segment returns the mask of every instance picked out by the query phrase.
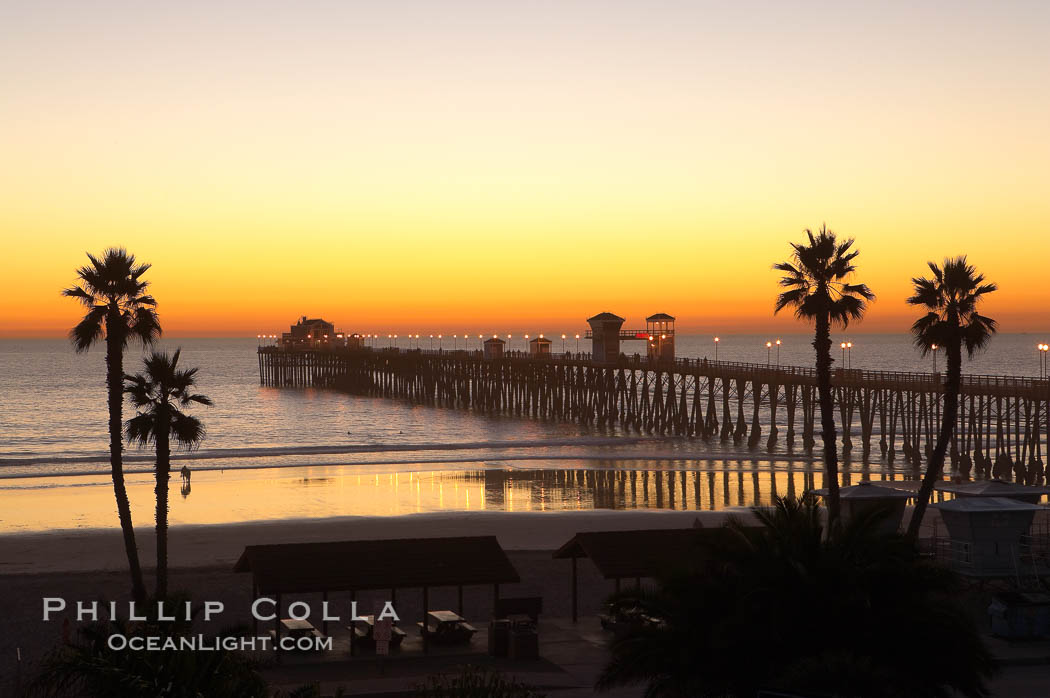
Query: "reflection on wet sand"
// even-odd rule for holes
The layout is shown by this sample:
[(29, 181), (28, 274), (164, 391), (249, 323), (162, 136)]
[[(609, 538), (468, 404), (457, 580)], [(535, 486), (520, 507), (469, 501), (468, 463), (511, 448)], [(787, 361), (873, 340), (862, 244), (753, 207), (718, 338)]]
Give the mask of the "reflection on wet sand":
[[(180, 497), (171, 502), (171, 523), (177, 525), (348, 516), (392, 516), (426, 512), (487, 511), (545, 511), (653, 509), (698, 511), (769, 504), (776, 495), (795, 495), (824, 485), (820, 469), (804, 462), (771, 463), (752, 460), (728, 460), (716, 463), (677, 461), (607, 461), (578, 461), (575, 468), (518, 469), (494, 462), (465, 464), (459, 469), (410, 471), (387, 469), (363, 469), (359, 466), (317, 466), (270, 470), (233, 470), (197, 473), (191, 490), (186, 479)], [(0, 487), (0, 532), (113, 527), (111, 486), (106, 477), (91, 476), (4, 480)], [(153, 479), (145, 474), (127, 479), (136, 525), (148, 525), (152, 518)], [(844, 473), (844, 485), (865, 479), (904, 481), (907, 474), (860, 470)]]

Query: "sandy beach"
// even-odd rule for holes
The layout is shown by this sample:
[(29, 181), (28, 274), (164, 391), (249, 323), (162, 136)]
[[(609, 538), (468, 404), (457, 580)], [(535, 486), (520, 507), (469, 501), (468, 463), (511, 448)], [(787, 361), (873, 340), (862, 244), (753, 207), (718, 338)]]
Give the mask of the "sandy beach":
[[(704, 526), (719, 526), (733, 513), (746, 516), (744, 512), (606, 511), (553, 512), (476, 512), (425, 514), (390, 517), (344, 517), (325, 519), (266, 521), (224, 525), (181, 526), (170, 530), (171, 587), (190, 593), (194, 599), (221, 600), (226, 606), (225, 623), (249, 622), (250, 577), (231, 571), (246, 544), (475, 535), (497, 535), (523, 580), (520, 584), (506, 586), (505, 595), (543, 595), (545, 616), (565, 617), (570, 614), (568, 561), (552, 559), (551, 552), (579, 531), (690, 527), (699, 519)], [(0, 535), (0, 615), (4, 620), (4, 632), (0, 634), (0, 687), (13, 681), (17, 671), (28, 676), (34, 662), (63, 637), (61, 621), (42, 622), (42, 597), (53, 596), (90, 601), (97, 599), (124, 601), (130, 597), (120, 530), (116, 528)], [(613, 590), (612, 584), (601, 579), (591, 565), (580, 565), (581, 613), (594, 615), (602, 599)], [(465, 594), (466, 616), (486, 621), (491, 607), (491, 588), (467, 588)], [(154, 550), (153, 531), (137, 528), (139, 549), (149, 577)], [(398, 612), (419, 613), (420, 595), (408, 592), (398, 597)], [(432, 603), (454, 603), (455, 589), (435, 589), (431, 594)], [(358, 594), (359, 601), (364, 605), (384, 599), (386, 594)], [(15, 660), (19, 650), (24, 661), (20, 668)], [(343, 595), (332, 595), (333, 603), (340, 603)]]
[[(732, 512), (708, 512), (655, 510), (609, 511), (592, 510), (572, 512), (474, 512), (428, 513), (388, 517), (347, 516), (324, 519), (293, 519), (212, 525), (186, 525), (171, 528), (169, 535), (170, 558), (172, 567), (232, 566), (247, 544), (477, 535), (496, 535), (506, 550), (554, 550), (578, 531), (687, 527), (699, 519), (706, 526), (720, 526)], [(0, 535), (0, 575), (123, 570), (127, 565), (119, 528)], [(140, 554), (147, 567), (155, 554), (153, 528), (136, 528)], [(746, 509), (735, 512), (746, 517)]]

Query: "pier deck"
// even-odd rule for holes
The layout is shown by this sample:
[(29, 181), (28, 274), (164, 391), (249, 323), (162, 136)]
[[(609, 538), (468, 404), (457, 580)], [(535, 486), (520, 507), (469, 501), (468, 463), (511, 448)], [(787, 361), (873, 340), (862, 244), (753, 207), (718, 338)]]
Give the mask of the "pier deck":
[[(814, 368), (692, 359), (655, 362), (643, 356), (623, 356), (615, 363), (594, 362), (590, 354), (564, 353), (535, 357), (519, 351), (486, 360), (482, 351), (443, 351), (376, 349), (289, 350), (263, 346), (258, 352), (261, 384), (273, 386), (338, 388), (354, 394), (404, 398), (420, 403), (565, 420), (627, 430), (714, 439), (755, 448), (763, 445), (772, 450), (782, 438), (790, 449), (800, 437), (804, 450), (811, 451), (819, 434), (819, 412)], [(950, 454), (953, 467), (967, 474), (999, 475), (1037, 483), (1042, 479), (1046, 436), (1050, 431), (1050, 380), (1010, 376), (966, 375), (963, 379), (959, 419)], [(900, 450), (905, 460), (918, 465), (933, 446), (940, 420), (943, 386), (942, 374), (834, 369), (832, 381), (843, 452), (850, 453), (858, 436), (863, 458), (870, 457), (875, 436), (881, 456), (893, 464)]]

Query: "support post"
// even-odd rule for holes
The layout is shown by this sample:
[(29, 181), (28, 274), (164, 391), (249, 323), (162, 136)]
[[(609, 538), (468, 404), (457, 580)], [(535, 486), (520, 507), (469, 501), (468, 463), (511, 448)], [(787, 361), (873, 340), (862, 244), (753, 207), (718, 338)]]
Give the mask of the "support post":
[(423, 642), (423, 648), (425, 653), (429, 651), (428, 632), (428, 620), (429, 592), (428, 587), (424, 586), (422, 592), (423, 609), (422, 610), (422, 622), (423, 624), (421, 630)]
[(573, 623), (578, 622), (578, 587), (577, 564), (577, 558), (575, 555), (571, 558), (572, 562), (571, 595), (571, 599), (572, 619)]

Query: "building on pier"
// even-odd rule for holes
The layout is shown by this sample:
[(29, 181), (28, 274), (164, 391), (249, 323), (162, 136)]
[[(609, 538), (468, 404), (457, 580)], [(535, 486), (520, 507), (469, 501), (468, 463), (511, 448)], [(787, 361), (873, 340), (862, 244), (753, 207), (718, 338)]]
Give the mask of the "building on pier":
[(529, 353), (531, 357), (549, 357), (551, 354), (552, 343), (550, 339), (544, 338), (541, 334), (541, 336), (531, 339), (529, 343)]
[(621, 329), (625, 319), (610, 312), (603, 312), (586, 320), (592, 329), (586, 334), (592, 341), (592, 360), (601, 363), (616, 363), (620, 357), (620, 350), (619, 346)]
[(673, 363), (675, 359), (674, 329), (675, 317), (665, 313), (658, 313), (647, 317), (645, 330), (622, 330), (625, 319), (608, 312), (604, 312), (588, 319), (591, 329), (585, 337), (592, 340), (592, 360), (599, 363), (607, 364), (619, 362), (621, 356), (620, 341), (643, 341), (647, 344), (646, 355), (650, 362)]
[(345, 333), (336, 331), (334, 324), (321, 318), (309, 318), (303, 315), (296, 323), (290, 327), (290, 331), (282, 334), (281, 345), (287, 349), (329, 349), (340, 347), (358, 349), (363, 346), (362, 339), (358, 334)]
[(673, 363), (675, 358), (675, 317), (665, 313), (657, 313), (646, 318), (646, 331), (648, 335), (648, 348), (647, 355), (650, 361)]
[(506, 343), (503, 339), (495, 336), (484, 341), (483, 355), (485, 359), (498, 359), (503, 357)]

